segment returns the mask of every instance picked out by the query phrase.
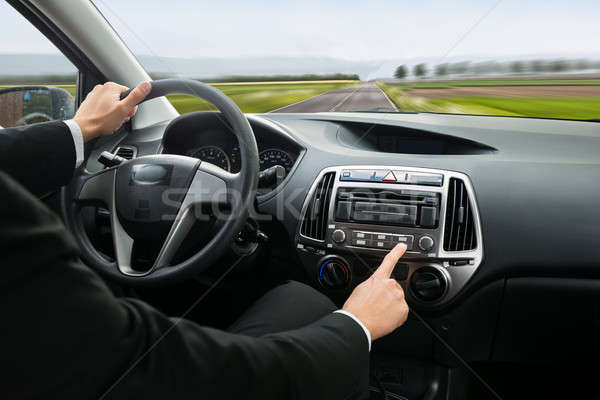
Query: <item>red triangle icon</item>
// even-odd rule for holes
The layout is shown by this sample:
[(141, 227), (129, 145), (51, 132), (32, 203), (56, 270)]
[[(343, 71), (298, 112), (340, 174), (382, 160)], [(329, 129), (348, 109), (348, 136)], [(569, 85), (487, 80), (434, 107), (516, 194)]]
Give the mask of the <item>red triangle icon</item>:
[(392, 171), (390, 171), (383, 179), (383, 181), (388, 182), (396, 182), (396, 178)]

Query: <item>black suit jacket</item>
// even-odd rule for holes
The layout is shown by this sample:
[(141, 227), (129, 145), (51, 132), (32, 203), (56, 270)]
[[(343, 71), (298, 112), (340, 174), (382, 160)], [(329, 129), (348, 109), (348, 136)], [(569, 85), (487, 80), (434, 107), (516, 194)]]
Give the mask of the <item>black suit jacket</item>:
[(0, 168), (10, 175), (29, 190), (37, 194), (56, 189), (68, 183), (72, 176), (76, 158), (75, 149), (72, 134), (65, 123), (57, 121), (14, 128), (0, 129)]
[(107, 393), (104, 398), (237, 399), (345, 399), (365, 391), (368, 366), (368, 341), (358, 324), (342, 314), (330, 314), (304, 328), (255, 338), (229, 333), (201, 326), (186, 320), (176, 322), (139, 300), (115, 298), (99, 277), (79, 261), (77, 247), (59, 218), (22, 186), (37, 190), (45, 190), (67, 182), (73, 171), (74, 153), (70, 132), (63, 122), (0, 131), (1, 168), (13, 175), (21, 184), (0, 171), (0, 271), (0, 397), (8, 399), (29, 398), (96, 399)]

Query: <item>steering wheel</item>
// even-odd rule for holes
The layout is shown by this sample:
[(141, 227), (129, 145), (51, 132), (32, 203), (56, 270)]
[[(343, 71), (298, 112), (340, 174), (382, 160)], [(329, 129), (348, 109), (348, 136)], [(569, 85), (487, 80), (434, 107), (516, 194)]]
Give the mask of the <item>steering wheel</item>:
[[(241, 159), (241, 171), (233, 174), (198, 159), (184, 156), (161, 154), (142, 156), (93, 174), (79, 170), (69, 186), (62, 191), (63, 215), (81, 250), (81, 257), (89, 265), (104, 275), (125, 283), (155, 283), (178, 280), (201, 272), (210, 266), (227, 251), (232, 239), (242, 228), (255, 198), (259, 171), (258, 149), (252, 129), (247, 119), (235, 103), (220, 91), (198, 81), (178, 79), (166, 79), (152, 82), (152, 89), (144, 101), (169, 94), (184, 94), (194, 96), (212, 103), (230, 125), (239, 143)], [(115, 260), (111, 260), (96, 250), (85, 232), (80, 215), (81, 206), (102, 204), (109, 210)], [(207, 214), (203, 211), (207, 206), (212, 207), (211, 217), (216, 221), (216, 232), (205, 246), (184, 261), (173, 263), (174, 257), (196, 221), (206, 220)], [(160, 246), (160, 251), (149, 269), (141, 271), (132, 266), (132, 253), (136, 243)]]

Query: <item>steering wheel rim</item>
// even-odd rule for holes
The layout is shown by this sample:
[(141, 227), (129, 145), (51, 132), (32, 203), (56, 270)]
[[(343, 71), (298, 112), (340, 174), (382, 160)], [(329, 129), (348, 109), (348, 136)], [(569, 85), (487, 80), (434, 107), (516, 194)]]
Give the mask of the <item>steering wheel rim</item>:
[[(178, 79), (166, 79), (151, 82), (152, 88), (144, 101), (169, 94), (184, 94), (200, 98), (209, 102), (217, 108), (231, 127), (239, 143), (241, 159), (241, 170), (236, 174), (232, 174), (213, 165), (190, 157), (169, 155), (153, 155), (139, 157), (112, 168), (91, 174), (80, 168), (71, 183), (62, 190), (61, 197), (63, 216), (81, 251), (81, 257), (88, 265), (109, 278), (131, 284), (149, 284), (180, 280), (204, 271), (226, 252), (234, 235), (242, 229), (256, 195), (259, 167), (258, 150), (253, 131), (247, 119), (235, 103), (219, 90), (198, 81)], [(191, 178), (160, 252), (152, 268), (144, 273), (132, 272), (131, 266), (124, 265), (122, 246), (127, 245), (131, 251), (134, 242), (128, 243), (121, 231), (123, 218), (117, 194), (121, 190), (124, 194), (129, 189), (119, 189), (118, 183), (132, 178), (141, 165), (170, 165), (173, 170), (191, 174)], [(223, 189), (232, 210), (221, 222), (218, 231), (203, 248), (184, 261), (171, 266), (170, 261), (189, 230), (196, 216), (191, 210), (206, 199), (206, 187)], [(100, 203), (109, 207), (116, 261), (109, 260), (94, 247), (85, 232), (79, 213), (83, 206)], [(212, 193), (211, 201), (223, 202), (223, 196)], [(168, 241), (180, 241), (164, 251)], [(112, 184), (112, 190), (107, 190)]]

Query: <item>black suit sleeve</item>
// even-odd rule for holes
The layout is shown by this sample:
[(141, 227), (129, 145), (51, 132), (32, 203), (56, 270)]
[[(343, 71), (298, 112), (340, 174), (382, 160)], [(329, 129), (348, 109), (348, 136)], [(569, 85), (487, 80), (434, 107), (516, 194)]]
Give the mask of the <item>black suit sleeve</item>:
[(0, 248), (2, 256), (0, 290), (0, 314), (3, 324), (0, 334), (0, 366), (3, 383), (0, 397), (13, 399), (27, 397), (63, 398), (114, 398), (239, 399), (345, 399), (364, 392), (368, 375), (368, 346), (366, 337), (359, 325), (345, 315), (330, 314), (304, 328), (260, 337), (244, 336), (199, 326), (191, 321), (172, 319), (136, 299), (116, 299), (97, 275), (78, 261), (76, 247), (58, 218), (5, 174), (0, 173), (0, 190), (6, 200), (0, 206)]
[(62, 120), (13, 128), (0, 129), (0, 170), (4, 170), (21, 184), (34, 193), (39, 194), (56, 189), (68, 183), (72, 176), (76, 160), (75, 148), (72, 135), (67, 125)]

